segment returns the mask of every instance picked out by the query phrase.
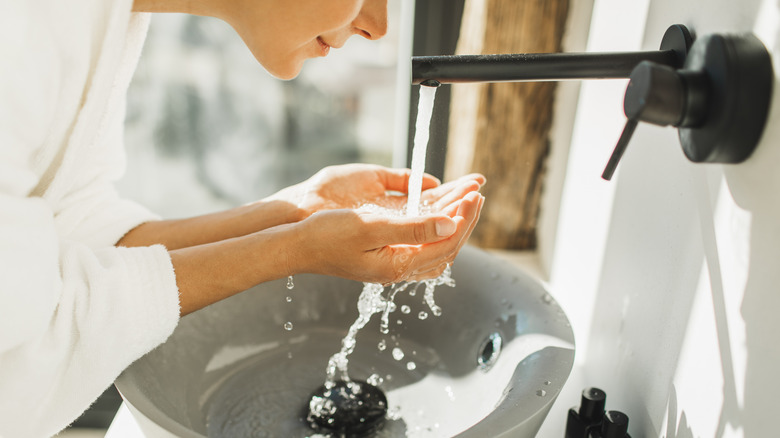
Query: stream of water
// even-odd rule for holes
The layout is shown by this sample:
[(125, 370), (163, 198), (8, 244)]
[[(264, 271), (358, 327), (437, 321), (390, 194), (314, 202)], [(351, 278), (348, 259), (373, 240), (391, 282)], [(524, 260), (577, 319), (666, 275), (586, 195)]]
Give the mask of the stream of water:
[[(382, 296), (386, 288), (380, 284), (365, 283), (358, 302), (359, 316), (349, 329), (347, 336), (343, 339), (341, 350), (330, 358), (326, 371), (326, 388), (333, 387), (337, 378), (346, 381), (350, 381), (348, 373), (348, 356), (354, 351), (356, 334), (368, 323), (373, 315), (379, 312), (383, 313), (381, 329), (384, 334), (389, 330), (389, 314), (397, 309), (393, 300), (397, 293), (408, 288), (410, 282), (392, 285), (386, 297)], [(415, 132), (411, 173), (409, 181), (406, 216), (417, 216), (421, 213), (420, 206), (422, 182), (425, 167), (425, 158), (429, 137), (430, 123), (437, 88), (421, 86)], [(441, 309), (434, 303), (433, 292), (436, 286), (444, 284), (454, 287), (449, 268), (438, 278), (421, 282), (425, 285), (424, 299), (433, 314), (437, 316), (441, 314)], [(427, 316), (427, 312), (420, 312), (419, 317), (424, 320)], [(389, 215), (398, 214), (388, 210), (384, 213)], [(416, 366), (410, 362), (409, 367)]]
[(418, 111), (416, 120), (411, 169), (411, 175), (409, 180), (407, 210), (407, 216), (415, 216), (419, 215), (419, 209), (423, 174), (425, 169), (425, 161), (430, 132), (430, 122), (432, 115), (436, 91), (437, 87), (420, 86)]

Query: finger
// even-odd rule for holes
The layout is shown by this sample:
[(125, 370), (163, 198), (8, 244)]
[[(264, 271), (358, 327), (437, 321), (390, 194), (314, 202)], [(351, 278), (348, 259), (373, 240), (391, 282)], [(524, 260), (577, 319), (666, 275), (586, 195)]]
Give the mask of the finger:
[(460, 204), (464, 201), (461, 199), (453, 203), (448, 205), (439, 211), (440, 214), (444, 214), (450, 217), (454, 218), (457, 214), (460, 207)]
[[(471, 224), (476, 217), (480, 200), (482, 198), (480, 194), (476, 192), (472, 192), (463, 198), (458, 209), (458, 214), (453, 219), (457, 224), (457, 231), (449, 237), (440, 241), (422, 246), (415, 258), (415, 262), (412, 270), (422, 269), (433, 265), (454, 256), (464, 236), (472, 229)], [(459, 215), (464, 213), (466, 216)]]
[(400, 244), (413, 245), (418, 245), (436, 242), (448, 238), (458, 231), (458, 221), (446, 215), (440, 215), (409, 217), (386, 217), (373, 215), (368, 217), (364, 220), (370, 228), (367, 232), (373, 240), (375, 247)]
[(463, 247), (472, 233), (477, 224), (478, 223), (482, 208), (484, 204), (485, 197), (481, 195), (478, 203), (476, 206), (476, 210), (475, 214), (469, 214), (469, 212), (462, 212), (472, 217), (472, 219), (466, 232), (461, 239), (456, 250), (456, 254)]
[[(459, 216), (464, 217), (465, 211), (467, 210), (462, 210), (461, 207), (464, 202), (464, 198), (472, 193), (473, 193), (484, 200), (484, 197), (476, 191), (468, 193), (459, 199), (452, 203), (443, 207), (439, 212), (440, 214), (444, 214), (450, 217), (454, 217)], [(479, 201), (479, 199), (476, 200)]]
[(420, 281), (432, 279), (440, 277), (444, 272), (449, 264), (450, 263), (441, 263), (433, 269), (426, 270), (428, 271), (415, 272), (410, 275), (407, 281)]
[[(421, 197), (429, 202), (436, 202), (442, 206), (447, 204), (439, 201), (444, 197), (449, 196), (454, 192), (461, 193), (460, 197), (456, 194), (452, 195), (453, 198), (457, 198), (462, 197), (462, 195), (471, 191), (479, 190), (485, 181), (485, 177), (479, 174), (470, 174), (443, 184), (430, 190), (426, 190)], [(451, 198), (447, 203), (452, 202)]]
[(422, 183), (421, 190), (428, 190), (432, 188), (437, 187), (442, 184), (440, 180), (434, 176), (427, 173), (423, 173), (423, 179)]
[(466, 196), (463, 202), (458, 203), (457, 212), (455, 217), (463, 218), (463, 222), (465, 225), (465, 230), (460, 230), (457, 237), (453, 236), (452, 239), (458, 239), (458, 243), (453, 251), (452, 256), (447, 260), (451, 262), (468, 239), (473, 231), (478, 221), (485, 198), (477, 192)]
[(469, 178), (474, 180), (480, 184), (480, 186), (481, 186), (485, 185), (487, 180), (485, 176), (481, 174), (477, 173), (471, 173), (473, 174), (466, 175), (465, 178)]
[[(386, 190), (395, 191), (406, 193), (408, 192), (409, 179), (411, 174), (411, 169), (397, 169), (381, 167), (377, 169), (377, 174), (379, 177)], [(435, 177), (428, 174), (423, 174), (422, 189), (425, 190), (438, 186), (442, 183)]]
[(474, 181), (471, 181), (462, 183), (447, 193), (433, 204), (434, 210), (435, 211), (442, 209), (465, 196), (469, 193), (479, 190), (480, 186)]

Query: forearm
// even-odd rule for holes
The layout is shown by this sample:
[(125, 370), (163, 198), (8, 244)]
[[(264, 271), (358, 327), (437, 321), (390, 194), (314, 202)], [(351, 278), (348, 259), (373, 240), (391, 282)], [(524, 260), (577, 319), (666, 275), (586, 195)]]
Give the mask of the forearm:
[(221, 212), (185, 219), (165, 220), (149, 222), (140, 225), (130, 231), (118, 241), (116, 245), (128, 247), (162, 244), (170, 250), (180, 249), (243, 236), (279, 225), (298, 221), (303, 219), (301, 211), (296, 206), (284, 201), (269, 198), (261, 201)]
[(250, 288), (257, 284), (284, 277), (293, 273), (294, 268), (289, 265), (290, 253), (296, 251), (296, 232), (293, 225), (282, 225), (270, 229), (235, 238), (170, 251), (180, 295), (181, 314), (185, 315), (199, 309)]

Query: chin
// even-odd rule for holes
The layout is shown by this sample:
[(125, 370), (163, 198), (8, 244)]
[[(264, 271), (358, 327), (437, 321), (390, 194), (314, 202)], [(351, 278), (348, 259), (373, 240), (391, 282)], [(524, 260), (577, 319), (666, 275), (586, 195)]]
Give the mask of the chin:
[(267, 65), (261, 62), (264, 68), (273, 76), (282, 80), (291, 80), (297, 77), (301, 73), (304, 61), (299, 61), (280, 63), (276, 63)]

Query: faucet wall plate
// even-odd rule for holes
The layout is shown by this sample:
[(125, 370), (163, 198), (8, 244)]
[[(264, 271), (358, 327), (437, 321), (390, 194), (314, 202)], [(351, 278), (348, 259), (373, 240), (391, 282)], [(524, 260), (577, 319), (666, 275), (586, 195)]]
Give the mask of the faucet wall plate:
[(692, 162), (737, 163), (742, 162), (750, 156), (759, 142), (768, 116), (773, 87), (774, 75), (770, 56), (761, 41), (753, 35), (707, 35), (695, 42), (686, 60), (684, 71), (705, 73), (707, 96), (701, 126), (679, 127), (679, 137), (685, 154)]
[(693, 43), (694, 39), (688, 28), (683, 25), (677, 24), (669, 27), (664, 34), (660, 46), (661, 51), (671, 50), (675, 53), (677, 62), (673, 67), (679, 68), (683, 67)]

